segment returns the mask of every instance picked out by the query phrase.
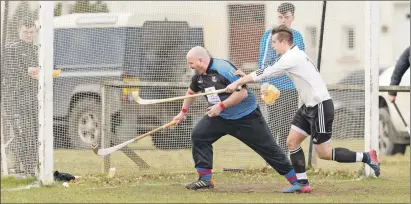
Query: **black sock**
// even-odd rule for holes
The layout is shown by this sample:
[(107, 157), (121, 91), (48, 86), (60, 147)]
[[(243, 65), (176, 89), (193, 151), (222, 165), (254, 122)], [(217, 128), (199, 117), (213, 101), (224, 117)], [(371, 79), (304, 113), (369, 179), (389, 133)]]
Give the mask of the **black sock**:
[(369, 158), (368, 154), (364, 153), (362, 153), (363, 155), (362, 162), (366, 163), (367, 161), (368, 163)]
[(305, 158), (304, 153), (301, 147), (298, 147), (298, 148), (294, 150), (290, 150), (290, 157), (292, 164), (297, 176), (298, 182), (301, 183), (305, 184), (309, 182), (308, 181), (306, 174), (305, 163)]
[(357, 154), (357, 153), (345, 148), (334, 148), (332, 152), (332, 160), (342, 163), (352, 163), (356, 162)]

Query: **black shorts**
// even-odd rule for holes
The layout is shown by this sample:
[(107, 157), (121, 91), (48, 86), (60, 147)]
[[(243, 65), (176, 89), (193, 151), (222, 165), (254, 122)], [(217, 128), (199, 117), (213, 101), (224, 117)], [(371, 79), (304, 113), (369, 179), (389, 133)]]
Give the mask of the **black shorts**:
[(313, 144), (319, 144), (326, 143), (330, 141), (332, 134), (332, 125), (334, 118), (334, 107), (332, 99), (329, 99), (318, 104), (313, 107), (307, 107), (304, 105), (300, 107), (293, 119), (291, 128), (307, 136), (311, 135), (313, 138)]

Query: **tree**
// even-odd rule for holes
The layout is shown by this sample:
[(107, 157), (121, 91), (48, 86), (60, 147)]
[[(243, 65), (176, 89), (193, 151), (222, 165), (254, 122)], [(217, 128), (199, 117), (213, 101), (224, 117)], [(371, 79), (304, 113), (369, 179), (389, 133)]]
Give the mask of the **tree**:
[(76, 1), (75, 5), (73, 6), (71, 14), (72, 13), (89, 13), (89, 12), (91, 8), (90, 2), (88, 1)]
[(60, 2), (58, 3), (57, 3), (54, 9), (54, 16), (61, 16), (62, 14), (62, 3)]
[(106, 4), (101, 1), (98, 1), (94, 4), (95, 8), (95, 12), (98, 13), (98, 12), (107, 13), (109, 12), (107, 5), (108, 4)]
[(105, 13), (109, 12), (107, 5), (101, 1), (97, 1), (96, 3), (92, 4), (91, 5), (90, 1), (76, 1), (76, 2), (71, 11), (69, 12), (72, 13)]

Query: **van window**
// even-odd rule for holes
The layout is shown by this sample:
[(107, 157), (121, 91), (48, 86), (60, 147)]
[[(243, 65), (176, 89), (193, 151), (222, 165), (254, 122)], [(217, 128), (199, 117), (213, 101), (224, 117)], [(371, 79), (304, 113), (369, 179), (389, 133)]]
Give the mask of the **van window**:
[(124, 56), (125, 40), (126, 35), (125, 28), (68, 28), (64, 29), (55, 29), (54, 61), (55, 66), (62, 68), (83, 68), (87, 67), (89, 68), (121, 66), (123, 65)]

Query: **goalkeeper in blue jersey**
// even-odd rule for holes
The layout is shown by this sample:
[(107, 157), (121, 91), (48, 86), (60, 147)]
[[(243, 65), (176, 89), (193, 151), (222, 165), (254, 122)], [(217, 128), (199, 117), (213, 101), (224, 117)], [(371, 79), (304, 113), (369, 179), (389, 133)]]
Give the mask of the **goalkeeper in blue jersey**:
[[(293, 83), (288, 76), (284, 74), (284, 75), (277, 78), (262, 81), (261, 83), (268, 82), (276, 86), (281, 91), (281, 95), (274, 105), (266, 107), (269, 116), (268, 121), (268, 125), (274, 137), (278, 138), (278, 144), (288, 156), (288, 149), (286, 143), (286, 141), (290, 125), (294, 115), (298, 108), (298, 94)], [(260, 41), (259, 62), (259, 69), (264, 69), (278, 60), (278, 55), (272, 47), (271, 45), (272, 39), (271, 33), (272, 29), (265, 31)], [(279, 25), (284, 25), (290, 28), (294, 18), (295, 8), (293, 4), (289, 3), (282, 3), (277, 9), (277, 17)], [(305, 51), (305, 47), (302, 36), (298, 31), (291, 29), (292, 33), (294, 37), (293, 44), (299, 47), (300, 50)]]

